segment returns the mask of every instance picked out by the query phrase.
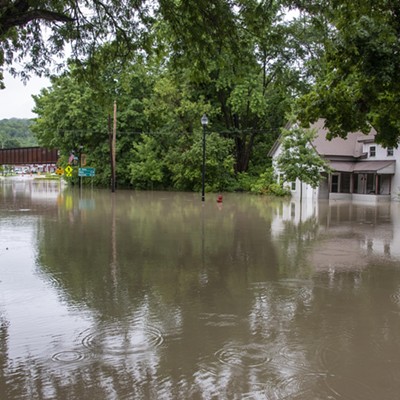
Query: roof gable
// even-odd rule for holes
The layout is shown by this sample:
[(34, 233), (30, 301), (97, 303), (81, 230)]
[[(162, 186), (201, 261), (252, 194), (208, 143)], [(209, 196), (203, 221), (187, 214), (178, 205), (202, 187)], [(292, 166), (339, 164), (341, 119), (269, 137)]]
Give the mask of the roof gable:
[(329, 131), (325, 126), (325, 122), (324, 119), (320, 119), (309, 127), (318, 131), (315, 140), (314, 138), (313, 144), (319, 154), (326, 157), (331, 156), (344, 156), (358, 158), (363, 155), (362, 148), (362, 142), (368, 139), (370, 140), (374, 140), (376, 132), (372, 130), (370, 134), (366, 135), (361, 132), (350, 132), (344, 140), (344, 138), (336, 137), (330, 140), (326, 137)]
[[(310, 125), (310, 129), (315, 129), (317, 133), (315, 138), (313, 141), (313, 145), (318, 153), (322, 156), (329, 158), (330, 157), (340, 157), (359, 158), (364, 155), (362, 151), (363, 147), (363, 142), (369, 141), (373, 142), (376, 134), (376, 131), (372, 128), (370, 133), (367, 135), (360, 132), (355, 132), (349, 133), (345, 139), (338, 137), (336, 137), (330, 140), (326, 138), (329, 131), (325, 126), (325, 120), (321, 118), (314, 123)], [(280, 145), (280, 138), (278, 138), (267, 155), (273, 157)]]

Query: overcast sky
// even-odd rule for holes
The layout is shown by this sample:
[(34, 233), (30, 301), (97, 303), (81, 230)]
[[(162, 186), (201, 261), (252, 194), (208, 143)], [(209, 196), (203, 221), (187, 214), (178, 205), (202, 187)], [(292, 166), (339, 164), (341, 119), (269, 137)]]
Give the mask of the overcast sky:
[(44, 78), (32, 77), (25, 86), (18, 78), (13, 78), (8, 73), (4, 73), (6, 89), (0, 91), (0, 119), (19, 118), (33, 118), (37, 115), (31, 112), (34, 106), (34, 102), (32, 98), (32, 94), (38, 94), (42, 88), (50, 86), (49, 80)]

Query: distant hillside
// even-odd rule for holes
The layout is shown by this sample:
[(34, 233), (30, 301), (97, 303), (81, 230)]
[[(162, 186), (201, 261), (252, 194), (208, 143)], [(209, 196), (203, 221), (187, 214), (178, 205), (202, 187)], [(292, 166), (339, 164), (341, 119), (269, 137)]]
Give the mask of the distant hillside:
[(8, 148), (23, 147), (38, 146), (37, 141), (30, 129), (33, 121), (29, 119), (21, 119), (14, 118), (10, 119), (4, 119), (0, 120), (0, 148)]

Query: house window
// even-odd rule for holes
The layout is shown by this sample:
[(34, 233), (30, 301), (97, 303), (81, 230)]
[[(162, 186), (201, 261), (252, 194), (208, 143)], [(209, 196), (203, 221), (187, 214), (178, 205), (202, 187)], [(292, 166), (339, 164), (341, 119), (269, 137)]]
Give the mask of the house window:
[(369, 149), (369, 156), (371, 157), (375, 157), (376, 155), (376, 146), (371, 146)]
[(294, 181), (292, 182), (291, 183), (291, 190), (294, 191), (296, 190), (296, 182)]
[(334, 193), (338, 193), (339, 191), (339, 175), (337, 174), (332, 174), (331, 181), (331, 192)]
[(351, 191), (351, 174), (349, 173), (343, 173), (341, 174), (340, 185), (340, 192), (343, 193), (350, 193)]
[(393, 154), (393, 147), (388, 147), (387, 150), (387, 156), (393, 156), (394, 152)]

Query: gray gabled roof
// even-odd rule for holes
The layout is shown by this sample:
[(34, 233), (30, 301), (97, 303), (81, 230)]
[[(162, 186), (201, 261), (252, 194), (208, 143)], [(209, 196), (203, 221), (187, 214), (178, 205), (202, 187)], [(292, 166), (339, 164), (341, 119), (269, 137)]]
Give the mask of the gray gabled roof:
[(362, 142), (366, 140), (374, 140), (376, 132), (372, 130), (370, 134), (366, 135), (361, 132), (355, 132), (349, 133), (345, 139), (336, 137), (330, 140), (326, 137), (329, 131), (325, 128), (323, 119), (319, 119), (318, 121), (310, 126), (311, 129), (315, 129), (317, 131), (317, 135), (313, 142), (314, 147), (320, 155), (328, 158), (334, 156), (343, 156), (355, 158), (359, 158), (363, 156), (362, 147)]
[[(344, 157), (351, 159), (357, 159), (363, 156), (362, 149), (362, 142), (369, 141), (373, 141), (376, 133), (372, 128), (370, 134), (366, 135), (361, 132), (353, 132), (348, 134), (346, 139), (336, 137), (330, 140), (327, 139), (328, 130), (325, 126), (325, 119), (320, 119), (317, 121), (310, 125), (310, 129), (315, 129), (317, 133), (316, 137), (313, 142), (313, 144), (318, 154), (327, 158)], [(268, 154), (268, 156), (273, 156), (280, 145), (280, 137), (275, 142)]]

